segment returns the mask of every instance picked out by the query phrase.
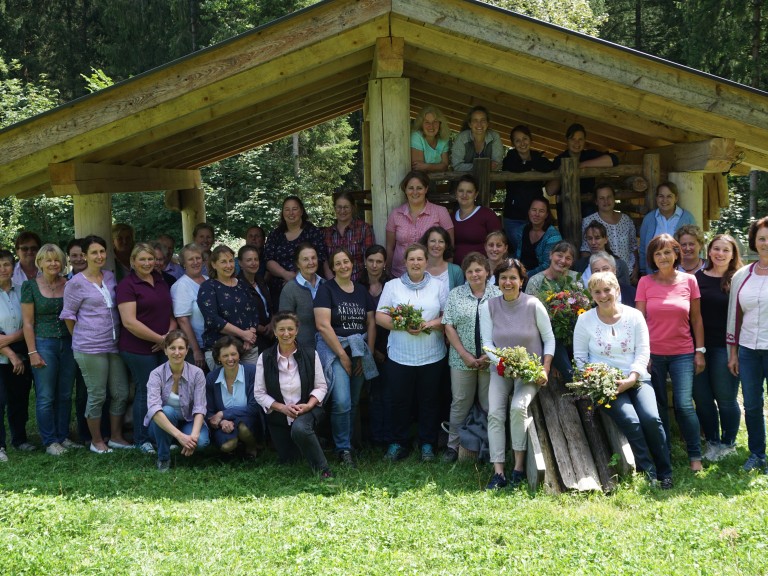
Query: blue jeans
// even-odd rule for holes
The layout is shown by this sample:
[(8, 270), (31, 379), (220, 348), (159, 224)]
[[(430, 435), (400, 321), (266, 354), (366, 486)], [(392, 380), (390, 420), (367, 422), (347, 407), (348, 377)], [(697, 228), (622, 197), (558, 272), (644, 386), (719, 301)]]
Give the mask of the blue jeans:
[(674, 408), (677, 421), (686, 444), (689, 460), (701, 460), (700, 431), (700, 425), (692, 400), (694, 368), (694, 353), (674, 355), (661, 355), (651, 354), (651, 377), (660, 416), (671, 448), (671, 440), (666, 381), (668, 373), (672, 381)]
[(510, 256), (514, 256), (518, 247), (515, 244), (516, 233), (524, 227), (527, 222), (524, 220), (518, 220), (503, 218), (504, 230), (507, 236)]
[[(161, 428), (153, 419), (148, 428), (148, 436), (155, 440), (157, 447), (158, 460), (170, 460), (170, 446), (173, 436)], [(165, 405), (162, 409), (162, 411), (173, 425), (182, 432), (187, 435), (191, 434), (193, 427), (193, 422), (189, 422), (184, 420), (180, 411), (170, 406)], [(203, 422), (197, 444), (197, 449), (201, 449), (207, 447), (210, 441), (207, 425)]]
[(139, 447), (149, 440), (148, 428), (142, 425), (144, 418), (147, 413), (147, 384), (150, 373), (165, 361), (165, 357), (163, 353), (143, 354), (138, 354), (120, 351), (120, 356), (129, 370), (135, 385), (135, 391), (132, 410), (133, 426), (133, 438), (135, 446)]
[(763, 414), (765, 381), (768, 376), (768, 350), (753, 350), (740, 345), (738, 349), (739, 368), (744, 406), (745, 420), (748, 436), (748, 447), (751, 453), (763, 459), (766, 457), (766, 438), (765, 419)]
[[(728, 347), (712, 347), (707, 350), (706, 357), (706, 367), (704, 371), (694, 377), (693, 390), (693, 397), (696, 407), (696, 411), (706, 440), (712, 442), (720, 442), (730, 445), (734, 443), (740, 426), (741, 411), (737, 399), (739, 384), (739, 379), (728, 370)], [(720, 429), (722, 424), (722, 436)]]
[(602, 408), (615, 422), (627, 438), (633, 452), (638, 470), (644, 472), (651, 478), (663, 479), (672, 477), (672, 471), (669, 446), (657, 405), (656, 398), (653, 388), (646, 383), (642, 383), (640, 386), (619, 394), (616, 400), (612, 401), (610, 409)]
[(73, 355), (71, 337), (57, 338), (36, 337), (35, 342), (36, 350), (47, 365), (41, 368), (33, 368), (36, 403), (36, 418), (41, 439), (44, 446), (63, 442), (69, 436), (69, 426), (72, 408), (72, 393), (75, 375), (75, 361)]
[(332, 364), (333, 375), (334, 379), (331, 394), (332, 401), (330, 419), (333, 440), (337, 451), (351, 450), (351, 444), (355, 415), (364, 381), (364, 375), (348, 375), (344, 369), (340, 361), (337, 357)]

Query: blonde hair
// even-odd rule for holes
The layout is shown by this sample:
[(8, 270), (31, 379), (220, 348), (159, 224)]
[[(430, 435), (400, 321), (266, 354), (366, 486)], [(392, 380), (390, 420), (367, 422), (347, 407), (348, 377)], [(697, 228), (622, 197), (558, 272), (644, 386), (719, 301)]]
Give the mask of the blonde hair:
[(40, 247), (35, 259), (35, 266), (41, 271), (41, 264), (43, 260), (51, 255), (61, 264), (61, 272), (63, 272), (66, 266), (66, 257), (63, 251), (56, 244), (48, 243)]
[(600, 285), (605, 285), (616, 290), (620, 290), (619, 284), (616, 275), (612, 272), (595, 272), (590, 277), (588, 283), (588, 289), (590, 293)]
[(428, 105), (423, 107), (413, 120), (412, 127), (412, 131), (422, 133), (422, 127), (425, 116), (430, 113), (434, 115), (436, 119), (440, 122), (440, 128), (438, 134), (437, 133), (438, 140), (448, 140), (450, 136), (450, 129), (447, 120), (441, 111), (436, 106)]

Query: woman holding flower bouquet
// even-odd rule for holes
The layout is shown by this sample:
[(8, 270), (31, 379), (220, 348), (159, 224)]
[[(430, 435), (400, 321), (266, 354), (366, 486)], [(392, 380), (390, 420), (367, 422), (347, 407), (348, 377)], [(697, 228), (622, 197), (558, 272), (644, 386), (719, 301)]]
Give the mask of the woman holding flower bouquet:
[(407, 457), (409, 452), (409, 431), (412, 420), (411, 410), (415, 399), (418, 411), (418, 431), (422, 462), (434, 461), (439, 425), (439, 388), (442, 371), (442, 361), (446, 354), (441, 317), (447, 294), (444, 284), (436, 280), (427, 272), (427, 249), (421, 244), (412, 244), (405, 249), (405, 274), (386, 283), (382, 292), (376, 316), (377, 324), (390, 331), (385, 375), (391, 395), (392, 440), (385, 458), (394, 462)]
[[(525, 480), (524, 468), (527, 445), (527, 429), (530, 422), (527, 409), (538, 391), (538, 387), (546, 384), (555, 347), (555, 339), (547, 312), (541, 302), (535, 297), (521, 292), (521, 288), (527, 277), (525, 267), (516, 259), (508, 259), (495, 270), (496, 282), (503, 295), (481, 304), (479, 312), (482, 346), (487, 352), (491, 365), (489, 395), (488, 432), (490, 459), (494, 467), (494, 474), (486, 489), (500, 489), (510, 484), (515, 487)], [(501, 348), (519, 347), (542, 358), (541, 367), (537, 366), (531, 372), (529, 357), (525, 355), (525, 378), (509, 377), (514, 370), (506, 370), (507, 356), (500, 358)], [(509, 405), (511, 443), (514, 451), (514, 467), (510, 480), (507, 480), (504, 469), (506, 454), (505, 425)]]
[(631, 446), (638, 469), (646, 474), (651, 481), (658, 480), (662, 489), (672, 488), (672, 471), (667, 437), (656, 403), (656, 398), (647, 368), (650, 356), (649, 330), (641, 313), (619, 302), (619, 284), (613, 272), (594, 272), (590, 279), (589, 290), (598, 307), (580, 315), (574, 333), (574, 359), (583, 379), (589, 379), (588, 370), (600, 370), (593, 364), (600, 363), (621, 371), (621, 378), (615, 380), (615, 392), (606, 397), (603, 390), (593, 392), (591, 397), (600, 396), (597, 402), (615, 422), (625, 435)]

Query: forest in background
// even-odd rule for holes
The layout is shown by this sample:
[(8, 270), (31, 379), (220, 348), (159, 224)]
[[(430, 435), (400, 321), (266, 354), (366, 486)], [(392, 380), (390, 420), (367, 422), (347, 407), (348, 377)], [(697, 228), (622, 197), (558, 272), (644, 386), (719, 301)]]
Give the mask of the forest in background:
[[(315, 3), (311, 0), (57, 0), (51, 3), (34, 0), (0, 0), (0, 129), (108, 85), (126, 79)], [(766, 0), (496, 0), (487, 2), (767, 91), (768, 79), (760, 64), (768, 61)], [(203, 168), (202, 172), (208, 221), (224, 234), (237, 237), (254, 222), (269, 229), (277, 222), (280, 200), (288, 194), (300, 193), (314, 222), (325, 225), (331, 219), (330, 191), (362, 189), (361, 112), (357, 112)], [(39, 197), (27, 200), (0, 199), (0, 245), (8, 245), (21, 228), (35, 230), (47, 241), (65, 242), (74, 235), (71, 198)], [(139, 194), (118, 194), (113, 197), (113, 219), (135, 223), (138, 238), (148, 238), (162, 229), (181, 239), (180, 214), (164, 210), (162, 192)], [(729, 178), (731, 206), (713, 228), (742, 235), (749, 218), (750, 178)], [(768, 178), (762, 173), (754, 178), (756, 214), (768, 214)]]

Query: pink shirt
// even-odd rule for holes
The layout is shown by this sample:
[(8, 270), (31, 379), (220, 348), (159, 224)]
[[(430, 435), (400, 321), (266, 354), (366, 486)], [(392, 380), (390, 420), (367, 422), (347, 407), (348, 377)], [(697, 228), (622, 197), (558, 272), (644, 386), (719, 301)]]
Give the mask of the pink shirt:
[[(301, 398), (301, 383), (297, 363), (295, 359), (295, 350), (287, 356), (283, 356), (277, 346), (277, 354), (278, 376), (282, 395), (285, 405), (300, 403)], [(258, 404), (262, 406), (266, 413), (272, 412), (272, 405), (277, 401), (267, 393), (264, 375), (263, 353), (257, 360), (254, 388), (254, 396)], [(315, 351), (315, 371), (314, 388), (310, 395), (316, 397), (321, 406), (327, 392), (327, 385), (319, 357)], [(293, 418), (287, 417), (289, 424), (293, 422)]]
[(415, 222), (411, 217), (408, 202), (392, 210), (386, 222), (386, 232), (395, 234), (395, 244), (394, 253), (389, 255), (391, 264), (391, 271), (393, 276), (398, 277), (405, 273), (405, 266), (404, 259), (405, 249), (411, 244), (417, 241), (430, 227), (438, 225), (449, 231), (453, 229), (453, 222), (446, 208), (427, 201), (424, 210), (417, 216)]
[(636, 302), (646, 301), (646, 321), (649, 329), (651, 354), (660, 355), (677, 355), (695, 352), (690, 322), (690, 305), (692, 300), (700, 298), (698, 283), (693, 275), (678, 272), (679, 280), (673, 285), (663, 285), (656, 282), (653, 274), (641, 277), (637, 287)]

